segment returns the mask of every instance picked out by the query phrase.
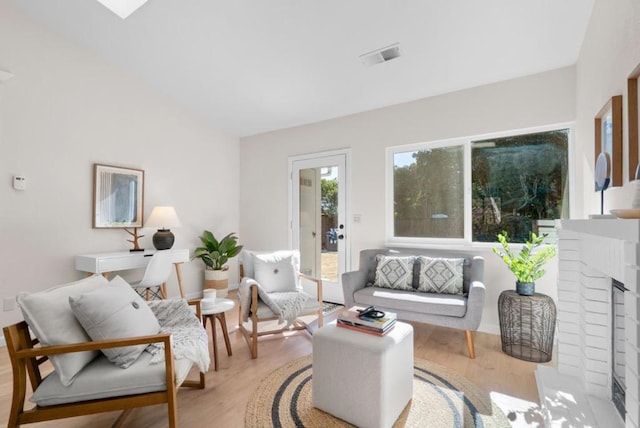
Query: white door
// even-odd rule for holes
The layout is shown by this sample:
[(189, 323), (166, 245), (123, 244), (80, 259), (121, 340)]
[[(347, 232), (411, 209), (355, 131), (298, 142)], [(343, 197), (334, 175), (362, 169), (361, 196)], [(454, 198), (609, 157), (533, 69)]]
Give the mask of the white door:
[[(348, 151), (342, 151), (294, 157), (290, 159), (291, 181), (291, 239), (292, 247), (301, 250), (301, 271), (306, 274), (323, 280), (323, 300), (330, 302), (343, 303), (343, 297), (340, 279), (342, 274), (348, 267), (348, 248), (349, 236), (346, 223), (347, 216), (346, 203), (346, 172)], [(305, 287), (306, 292), (313, 292), (313, 289)]]

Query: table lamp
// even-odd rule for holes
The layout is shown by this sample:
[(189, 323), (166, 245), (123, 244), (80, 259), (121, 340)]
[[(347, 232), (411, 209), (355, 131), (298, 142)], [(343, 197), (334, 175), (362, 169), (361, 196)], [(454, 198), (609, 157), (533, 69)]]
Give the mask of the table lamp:
[(181, 227), (181, 224), (174, 207), (168, 206), (159, 206), (154, 207), (149, 217), (145, 223), (145, 227), (153, 227), (158, 228), (157, 232), (153, 235), (153, 245), (158, 250), (162, 250), (169, 249), (173, 246), (175, 238), (174, 234), (170, 230), (170, 228)]

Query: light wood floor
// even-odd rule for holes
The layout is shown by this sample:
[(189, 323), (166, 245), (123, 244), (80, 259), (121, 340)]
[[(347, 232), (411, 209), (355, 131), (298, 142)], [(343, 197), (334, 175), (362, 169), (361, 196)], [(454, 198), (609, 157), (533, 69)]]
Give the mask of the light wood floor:
[[(231, 357), (227, 356), (221, 332), (219, 330), (219, 371), (213, 371), (213, 362), (206, 376), (207, 387), (203, 390), (181, 388), (178, 392), (178, 407), (179, 427), (243, 427), (246, 404), (262, 378), (287, 362), (312, 353), (311, 338), (306, 332), (298, 332), (292, 335), (262, 338), (259, 345), (259, 358), (251, 360), (249, 349), (237, 327), (237, 310), (226, 313), (233, 353)], [(466, 341), (462, 331), (414, 323), (415, 357), (430, 360), (453, 370), (465, 377), (487, 394), (495, 392), (529, 402), (538, 403), (534, 372), (537, 365), (510, 357), (502, 352), (499, 336), (476, 332), (475, 338), (476, 360), (467, 358)], [(0, 421), (0, 425), (6, 426), (11, 398), (12, 381), (10, 365), (6, 349), (0, 349)], [(162, 406), (152, 406), (135, 410), (127, 420), (125, 427), (167, 427), (166, 408)], [(114, 412), (98, 415), (77, 417), (53, 422), (27, 425), (37, 427), (109, 427), (115, 420), (119, 413)]]

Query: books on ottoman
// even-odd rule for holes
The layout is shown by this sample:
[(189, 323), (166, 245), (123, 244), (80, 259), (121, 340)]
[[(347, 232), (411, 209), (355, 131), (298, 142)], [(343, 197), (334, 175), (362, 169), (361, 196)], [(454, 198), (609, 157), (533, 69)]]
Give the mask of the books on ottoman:
[(337, 325), (340, 327), (347, 328), (366, 333), (382, 336), (392, 329), (396, 322), (397, 314), (392, 312), (385, 312), (383, 316), (378, 318), (372, 316), (362, 315), (358, 312), (366, 308), (355, 306), (353, 307), (342, 311), (338, 314), (337, 321)]

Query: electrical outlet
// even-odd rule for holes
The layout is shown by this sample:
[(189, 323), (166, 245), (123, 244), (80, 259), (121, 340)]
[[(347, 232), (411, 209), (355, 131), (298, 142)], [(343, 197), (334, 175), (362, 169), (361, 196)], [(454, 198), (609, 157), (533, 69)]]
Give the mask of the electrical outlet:
[(5, 297), (3, 301), (3, 311), (8, 312), (8, 311), (12, 311), (16, 309), (16, 300), (15, 296), (11, 296), (13, 297)]

